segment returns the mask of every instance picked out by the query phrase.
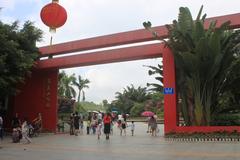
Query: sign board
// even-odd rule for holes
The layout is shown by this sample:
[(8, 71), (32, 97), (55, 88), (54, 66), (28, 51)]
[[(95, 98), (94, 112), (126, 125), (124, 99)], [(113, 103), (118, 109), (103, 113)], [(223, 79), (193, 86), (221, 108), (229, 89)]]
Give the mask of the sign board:
[(174, 94), (174, 88), (164, 88), (164, 94)]

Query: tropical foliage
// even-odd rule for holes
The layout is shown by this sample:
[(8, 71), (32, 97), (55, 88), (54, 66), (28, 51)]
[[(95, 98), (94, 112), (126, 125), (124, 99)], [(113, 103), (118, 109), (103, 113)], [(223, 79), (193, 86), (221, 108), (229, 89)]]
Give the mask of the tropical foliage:
[[(85, 88), (89, 88), (89, 86), (87, 84), (91, 82), (87, 79), (83, 79), (79, 74), (78, 79), (75, 76), (75, 74), (69, 75), (68, 75), (63, 71), (59, 73), (58, 78), (58, 96), (59, 111), (66, 113), (68, 112), (77, 111), (82, 113), (86, 112), (85, 113), (89, 110), (92, 110), (87, 107), (92, 106), (89, 108), (96, 108), (94, 103), (88, 102), (84, 103), (84, 102), (80, 102), (80, 96), (82, 92), (83, 98), (82, 97), (83, 101), (85, 100), (85, 92), (82, 90)], [(77, 95), (76, 89), (78, 89), (78, 103), (75, 103), (75, 99)]]
[(81, 92), (82, 94), (82, 101), (86, 100), (85, 99), (85, 93), (83, 89), (85, 88), (89, 88), (88, 84), (91, 82), (87, 79), (83, 79), (79, 74), (77, 81), (76, 78), (73, 82), (73, 83), (78, 89), (78, 99), (77, 97), (78, 102), (80, 102)]
[[(212, 21), (207, 28), (204, 28), (206, 14), (202, 15), (202, 6), (197, 16), (196, 20), (193, 20), (192, 16), (188, 8), (184, 7), (180, 7), (180, 10), (178, 20), (174, 20), (172, 25), (166, 25), (169, 32), (169, 39), (167, 42), (167, 46), (171, 48), (174, 55), (176, 66), (177, 87), (181, 101), (181, 111), (187, 126), (188, 125), (210, 125), (211, 118), (220, 112), (223, 106), (231, 110), (238, 108), (240, 108), (239, 95), (239, 85), (240, 81), (239, 70), (240, 65), (239, 54), (239, 44), (240, 40), (239, 35), (239, 31), (233, 31), (229, 30), (230, 21), (219, 25), (216, 21)], [(151, 23), (149, 22), (144, 24), (146, 28), (151, 28)], [(228, 106), (222, 102), (227, 102)]]
[(94, 102), (90, 102), (84, 101), (85, 102), (81, 102), (76, 105), (76, 110), (80, 112), (84, 112), (95, 111), (100, 111), (105, 112), (105, 109), (103, 105), (101, 104), (95, 104)]
[(76, 97), (76, 92), (74, 88), (73, 89), (73, 85), (75, 80), (74, 74), (73, 74), (69, 76), (63, 71), (60, 74), (59, 72), (58, 81), (58, 96), (61, 97), (65, 97), (71, 99)]
[(137, 116), (141, 115), (141, 114), (144, 110), (144, 104), (143, 103), (139, 103), (135, 102), (130, 111), (130, 115), (133, 117), (137, 117)]
[(34, 65), (35, 60), (38, 58), (38, 54), (39, 52), (36, 46), (36, 42), (41, 40), (42, 35), (42, 31), (35, 27), (32, 22), (26, 21), (21, 29), (20, 29), (17, 21), (11, 24), (5, 24), (0, 21), (0, 79), (0, 100), (4, 99), (10, 95), (15, 95), (17, 92), (17, 85), (24, 82), (26, 76), (30, 76), (31, 70)]
[(128, 87), (124, 88), (122, 93), (120, 92), (116, 92), (116, 100), (113, 102), (115, 107), (122, 113), (130, 113), (131, 108), (134, 106), (134, 102), (142, 103), (148, 99), (150, 98), (149, 93), (148, 95), (147, 88), (145, 87), (140, 87), (136, 88), (132, 85), (130, 86), (126, 86)]
[(83, 79), (79, 74), (78, 79), (75, 76), (75, 74), (70, 75), (70, 76), (68, 75), (63, 71), (59, 73), (58, 80), (58, 95), (61, 97), (65, 97), (71, 99), (76, 97), (76, 95), (77, 95), (74, 87), (76, 87), (78, 90), (78, 102), (80, 102), (80, 96), (82, 92), (83, 94), (83, 100), (85, 100), (85, 92), (82, 90), (85, 88), (89, 88), (88, 84), (91, 82), (87, 79)]
[(35, 45), (36, 41), (40, 40), (42, 33), (39, 29), (35, 28), (31, 22), (26, 22), (21, 30), (19, 29), (18, 22), (14, 22), (14, 23), (10, 25), (4, 24), (0, 21), (0, 54), (1, 52), (0, 59), (0, 71), (1, 75), (0, 80), (0, 89), (2, 95), (10, 95), (16, 93), (16, 86), (19, 82), (23, 82), (26, 74), (30, 74), (30, 70), (33, 66), (34, 62), (38, 56), (38, 50)]
[(155, 79), (159, 81), (159, 83), (147, 83), (147, 87), (151, 88), (148, 90), (152, 91), (159, 92), (163, 93), (163, 68), (162, 64), (158, 64), (157, 66), (145, 66), (149, 68), (150, 68), (148, 72), (148, 75), (153, 76), (155, 75)]
[(162, 93), (156, 92), (149, 92), (146, 87), (140, 87), (140, 86), (136, 88), (132, 85), (130, 85), (123, 89), (123, 92), (116, 92), (116, 99), (110, 104), (106, 104), (107, 108), (106, 110), (109, 111), (118, 111), (119, 114), (123, 113), (127, 113), (134, 117), (135, 116), (141, 116), (141, 113), (146, 110), (151, 111), (155, 112), (153, 113), (159, 113), (164, 111), (159, 108), (163, 108), (162, 107), (163, 96)]

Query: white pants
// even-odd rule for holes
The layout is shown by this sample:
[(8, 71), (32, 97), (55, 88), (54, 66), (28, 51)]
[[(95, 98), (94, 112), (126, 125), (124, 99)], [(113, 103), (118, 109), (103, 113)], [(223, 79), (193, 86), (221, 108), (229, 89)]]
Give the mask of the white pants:
[(27, 132), (22, 132), (22, 133), (23, 138), (28, 142), (26, 143), (31, 143), (31, 140), (28, 136)]

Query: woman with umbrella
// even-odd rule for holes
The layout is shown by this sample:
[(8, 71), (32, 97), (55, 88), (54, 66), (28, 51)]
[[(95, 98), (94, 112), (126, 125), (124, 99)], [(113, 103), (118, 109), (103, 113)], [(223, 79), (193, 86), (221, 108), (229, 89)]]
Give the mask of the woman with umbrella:
[(156, 136), (157, 125), (157, 121), (155, 117), (154, 116), (151, 116), (150, 120), (149, 118), (149, 125), (151, 130), (152, 136)]
[[(156, 119), (154, 117), (155, 114), (153, 112), (149, 111), (145, 111), (140, 115), (147, 117), (148, 117), (148, 128), (147, 133), (149, 133), (149, 132), (153, 134), (151, 135), (155, 134), (153, 132), (154, 127), (155, 129), (154, 119), (156, 123)], [(156, 135), (156, 132), (155, 133)]]

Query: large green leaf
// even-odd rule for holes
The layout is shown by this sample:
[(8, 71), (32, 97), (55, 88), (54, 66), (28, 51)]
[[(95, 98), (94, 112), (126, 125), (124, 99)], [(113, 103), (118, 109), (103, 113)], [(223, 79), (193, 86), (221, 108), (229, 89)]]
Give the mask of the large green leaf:
[(182, 32), (184, 36), (187, 33), (192, 32), (193, 25), (193, 21), (192, 16), (189, 9), (186, 7), (180, 7), (179, 11), (178, 20), (179, 30), (180, 28), (181, 34)]

